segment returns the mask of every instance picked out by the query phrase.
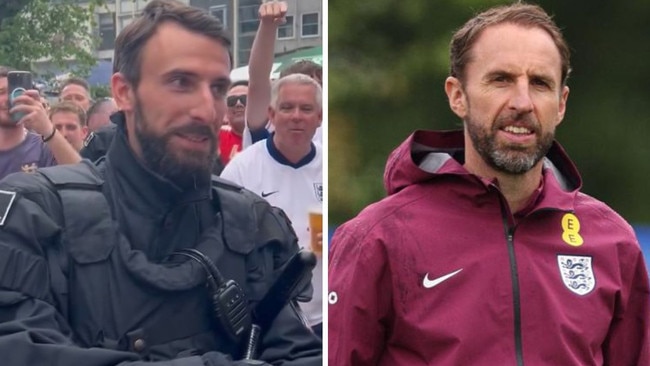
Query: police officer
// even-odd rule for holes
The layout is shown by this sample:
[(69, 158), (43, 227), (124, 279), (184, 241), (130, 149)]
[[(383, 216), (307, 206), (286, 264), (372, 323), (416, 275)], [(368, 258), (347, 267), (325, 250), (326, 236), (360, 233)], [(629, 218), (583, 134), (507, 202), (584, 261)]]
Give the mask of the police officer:
[[(116, 133), (117, 127), (115, 123), (110, 123), (99, 128), (95, 131), (89, 133), (85, 140), (82, 148), (79, 153), (81, 157), (94, 162), (106, 155), (107, 152)], [(115, 116), (110, 118), (120, 118)]]
[[(116, 41), (112, 90), (120, 111), (116, 135), (104, 161), (97, 166), (85, 161), (79, 164), (42, 169), (34, 174), (11, 175), (0, 183), (0, 352), (2, 366), (47, 365), (242, 365), (242, 341), (223, 325), (223, 314), (216, 316), (211, 294), (225, 279), (207, 275), (205, 262), (177, 254), (192, 249), (210, 259), (224, 278), (238, 283), (251, 306), (261, 299), (297, 248), (295, 236), (283, 215), (252, 193), (210, 177), (217, 135), (226, 107), (224, 98), (230, 82), (229, 40), (219, 22), (202, 12), (170, 0), (152, 0), (141, 15), (122, 31)], [(290, 306), (286, 306), (262, 333), (258, 359), (273, 365), (322, 365), (321, 344)]]

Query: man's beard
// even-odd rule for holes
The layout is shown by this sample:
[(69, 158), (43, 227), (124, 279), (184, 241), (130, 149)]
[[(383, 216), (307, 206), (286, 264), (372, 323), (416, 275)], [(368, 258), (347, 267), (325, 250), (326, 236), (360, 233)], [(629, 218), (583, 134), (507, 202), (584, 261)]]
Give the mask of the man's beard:
[[(554, 136), (554, 129), (550, 131), (546, 132), (541, 131), (541, 127), (538, 122), (534, 121), (529, 114), (523, 115), (517, 115), (498, 118), (491, 127), (484, 127), (479, 123), (475, 122), (470, 113), (465, 121), (470, 138), (474, 147), (489, 166), (498, 171), (513, 175), (517, 175), (525, 173), (532, 169), (547, 153), (553, 144)], [(500, 145), (496, 140), (496, 135), (500, 128), (504, 127), (508, 121), (512, 121), (523, 122), (525, 127), (532, 131), (539, 138), (533, 147), (524, 147), (519, 145), (505, 144)]]
[[(158, 135), (153, 131), (143, 112), (140, 101), (136, 96), (135, 113), (135, 135), (140, 145), (144, 162), (148, 168), (165, 178), (184, 190), (194, 189), (199, 185), (203, 185), (209, 180), (216, 157), (216, 137), (211, 128), (202, 123), (192, 122)], [(190, 134), (199, 135), (207, 138), (209, 143), (209, 151), (187, 151), (180, 149), (173, 149), (169, 142), (175, 134)]]

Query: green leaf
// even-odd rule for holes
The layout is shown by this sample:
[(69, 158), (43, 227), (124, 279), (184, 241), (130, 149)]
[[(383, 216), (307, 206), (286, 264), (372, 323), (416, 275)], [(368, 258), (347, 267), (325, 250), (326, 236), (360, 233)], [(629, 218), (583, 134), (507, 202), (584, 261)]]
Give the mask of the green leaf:
[(96, 62), (93, 52), (97, 47), (99, 40), (94, 30), (96, 26), (94, 11), (98, 6), (105, 6), (104, 0), (89, 0), (86, 5), (80, 5), (74, 0), (3, 0), (0, 6), (0, 50), (0, 64), (27, 70), (32, 70), (31, 64), (36, 61), (49, 60), (58, 67), (67, 68), (74, 59), (75, 68), (74, 73), (80, 76), (85, 76)]

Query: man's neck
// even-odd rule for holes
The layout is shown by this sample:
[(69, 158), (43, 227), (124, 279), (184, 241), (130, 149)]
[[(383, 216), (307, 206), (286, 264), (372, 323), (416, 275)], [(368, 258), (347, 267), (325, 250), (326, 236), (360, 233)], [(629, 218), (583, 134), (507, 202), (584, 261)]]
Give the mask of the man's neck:
[(0, 125), (0, 151), (4, 151), (9, 150), (17, 146), (24, 141), (26, 133), (25, 129), (21, 126), (12, 126)]
[(530, 171), (524, 174), (514, 175), (501, 174), (495, 177), (499, 183), (499, 187), (507, 202), (512, 213), (518, 212), (527, 206), (534, 192), (539, 187), (542, 176), (541, 171), (542, 167), (541, 163)]
[(290, 163), (295, 164), (299, 162), (309, 154), (311, 150), (311, 144), (304, 146), (293, 145), (284, 143), (278, 138), (277, 134), (274, 134), (273, 139), (273, 143), (275, 147)]
[(465, 168), (470, 172), (482, 178), (490, 180), (496, 179), (499, 185), (499, 189), (504, 196), (512, 213), (516, 213), (525, 207), (528, 203), (532, 195), (539, 186), (542, 176), (543, 163), (540, 162), (526, 173), (520, 174), (509, 174), (495, 170), (484, 163), (474, 164), (469, 157), (465, 157), (471, 161), (466, 161)]

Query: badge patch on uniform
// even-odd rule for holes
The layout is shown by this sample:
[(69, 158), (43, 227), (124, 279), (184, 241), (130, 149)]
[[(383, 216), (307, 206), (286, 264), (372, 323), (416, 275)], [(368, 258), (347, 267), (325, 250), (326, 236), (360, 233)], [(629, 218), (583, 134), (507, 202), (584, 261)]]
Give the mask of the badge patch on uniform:
[(317, 199), (321, 202), (323, 201), (323, 187), (322, 183), (315, 183), (313, 184), (315, 193)]
[(15, 199), (16, 193), (2, 190), (0, 190), (0, 226), (4, 225), (6, 218), (12, 206)]
[(84, 147), (88, 147), (88, 146), (95, 136), (94, 132), (90, 132), (86, 138), (84, 139), (83, 144)]
[(573, 292), (579, 295), (586, 295), (594, 289), (595, 285), (595, 278), (592, 265), (592, 257), (588, 256), (581, 256), (559, 255), (557, 257), (561, 277), (565, 286)]

